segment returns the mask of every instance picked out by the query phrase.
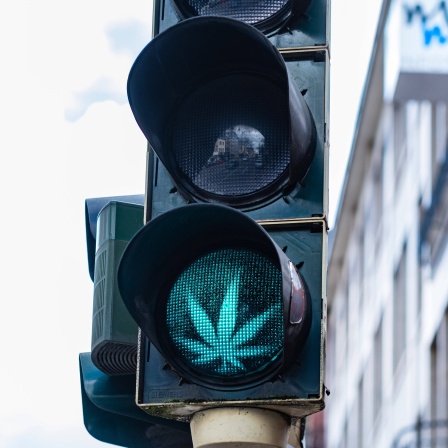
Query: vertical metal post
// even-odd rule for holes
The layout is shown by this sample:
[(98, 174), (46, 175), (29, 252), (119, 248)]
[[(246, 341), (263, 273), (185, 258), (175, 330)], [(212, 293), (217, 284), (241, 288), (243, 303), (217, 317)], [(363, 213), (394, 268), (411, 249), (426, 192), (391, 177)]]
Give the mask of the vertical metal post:
[(283, 414), (271, 410), (256, 408), (229, 407), (231, 408), (216, 408), (197, 412), (192, 416), (190, 425), (194, 448), (253, 448), (257, 447), (272, 448), (286, 448), (291, 424), (290, 418)]

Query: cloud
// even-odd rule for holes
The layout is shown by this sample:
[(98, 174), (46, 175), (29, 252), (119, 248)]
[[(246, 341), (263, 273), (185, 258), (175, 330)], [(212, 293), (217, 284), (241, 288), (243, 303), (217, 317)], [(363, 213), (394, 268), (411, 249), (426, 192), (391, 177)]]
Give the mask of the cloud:
[(108, 44), (109, 62), (102, 66), (102, 73), (98, 73), (95, 81), (85, 88), (73, 92), (71, 104), (65, 110), (64, 115), (66, 120), (72, 122), (81, 118), (92, 104), (109, 100), (121, 105), (127, 103), (126, 88), (126, 76), (133, 62), (139, 53), (149, 41), (151, 37), (151, 30), (145, 22), (136, 19), (132, 20), (115, 22), (107, 26), (104, 32)]
[(127, 100), (123, 87), (118, 85), (114, 79), (109, 77), (103, 77), (96, 80), (91, 86), (84, 90), (73, 93), (74, 100), (73, 104), (66, 108), (64, 115), (67, 121), (75, 121), (82, 117), (91, 105), (98, 102), (102, 102), (110, 100), (120, 105), (126, 104)]
[(75, 194), (82, 197), (109, 196), (127, 194), (139, 194), (144, 192), (146, 148), (146, 140), (136, 122), (128, 105), (120, 105), (112, 101), (102, 101), (91, 105), (83, 116), (77, 121), (67, 125), (66, 143), (65, 147), (67, 152), (64, 158), (65, 166), (65, 174), (64, 179), (67, 184), (67, 195)]
[(132, 21), (114, 23), (108, 26), (106, 30), (106, 34), (112, 50), (113, 51), (119, 54), (125, 54), (134, 59), (149, 41), (151, 37), (151, 31), (147, 24), (141, 21), (135, 20), (130, 20)]

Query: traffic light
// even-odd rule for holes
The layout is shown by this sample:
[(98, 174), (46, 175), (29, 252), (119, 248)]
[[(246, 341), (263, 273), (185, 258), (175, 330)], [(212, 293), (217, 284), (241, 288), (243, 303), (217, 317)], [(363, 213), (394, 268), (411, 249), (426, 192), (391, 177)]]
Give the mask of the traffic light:
[(101, 441), (130, 448), (154, 448), (174, 446), (184, 448), (192, 448), (192, 442), (188, 424), (171, 421), (170, 427), (166, 427), (166, 420), (151, 416), (139, 409), (135, 404), (135, 375), (119, 376), (109, 376), (100, 371), (92, 362), (90, 353), (80, 353), (79, 358), (80, 380), (84, 423), (87, 430), (92, 436)]
[(128, 83), (129, 102), (137, 122), (157, 155), (152, 183), (148, 185), (152, 199), (152, 217), (188, 202), (214, 202), (252, 212), (253, 219), (270, 219), (274, 216), (296, 218), (326, 215), (328, 209), (325, 175), (327, 153), (326, 149), (328, 128), (325, 95), (325, 86), (328, 73), (328, 55), (325, 49), (290, 51), (283, 57), (262, 34), (252, 27), (234, 20), (216, 17), (185, 19), (159, 35), (141, 52), (130, 72)]
[[(121, 295), (130, 313), (149, 340), (141, 339), (138, 400), (139, 406), (151, 414), (180, 419), (202, 409), (227, 405), (256, 406), (281, 410), (285, 413), (298, 417), (320, 410), (323, 406), (322, 365), (323, 324), (324, 314), (322, 307), (322, 252), (324, 248), (324, 221), (295, 223), (291, 229), (274, 232), (272, 237), (254, 220), (240, 211), (214, 204), (194, 204), (174, 209), (152, 220), (140, 230), (126, 248), (117, 274)], [(273, 239), (279, 241), (296, 240), (296, 245), (290, 253), (303, 261), (300, 271)]]
[(85, 214), (86, 236), (89, 272), (94, 284), (92, 326), (92, 352), (79, 354), (79, 362), (84, 423), (87, 430), (91, 435), (101, 441), (117, 445), (135, 448), (169, 446), (192, 448), (192, 441), (188, 424), (149, 415), (136, 406), (135, 401), (138, 331), (137, 324), (128, 313), (120, 296), (117, 285), (117, 268), (124, 249), (133, 236), (143, 225), (143, 212), (144, 195), (131, 195), (85, 199)]
[(137, 362), (137, 351), (138, 329), (134, 321), (127, 311), (119, 294), (116, 277), (119, 261), (126, 246), (133, 236), (143, 225), (143, 196), (136, 195), (132, 196), (87, 199), (85, 203), (86, 234), (88, 253), (89, 269), (94, 285), (92, 323), (91, 358), (96, 367), (108, 375), (122, 375), (135, 374)]
[(328, 3), (324, 0), (305, 2), (171, 1), (155, 3), (156, 36), (137, 57), (128, 78), (128, 98), (134, 117), (150, 144), (147, 186), (147, 222), (126, 247), (117, 273), (118, 287), (128, 311), (140, 327), (137, 393), (137, 405), (150, 414), (186, 421), (199, 410), (232, 406), (269, 408), (298, 419), (324, 408), (325, 388), (323, 384), (326, 311), (326, 266), (328, 190)]

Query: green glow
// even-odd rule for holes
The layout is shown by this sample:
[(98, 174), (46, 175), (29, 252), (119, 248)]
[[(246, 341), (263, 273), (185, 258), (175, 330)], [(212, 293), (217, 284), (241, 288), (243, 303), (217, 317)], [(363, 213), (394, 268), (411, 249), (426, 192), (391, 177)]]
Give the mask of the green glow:
[(197, 260), (182, 273), (174, 284), (167, 305), (167, 324), (170, 337), (180, 356), (184, 357), (195, 369), (221, 377), (233, 377), (258, 372), (277, 359), (281, 353), (283, 344), (283, 315), (281, 281), (281, 271), (271, 261), (258, 253), (246, 250), (226, 249), (210, 253)]

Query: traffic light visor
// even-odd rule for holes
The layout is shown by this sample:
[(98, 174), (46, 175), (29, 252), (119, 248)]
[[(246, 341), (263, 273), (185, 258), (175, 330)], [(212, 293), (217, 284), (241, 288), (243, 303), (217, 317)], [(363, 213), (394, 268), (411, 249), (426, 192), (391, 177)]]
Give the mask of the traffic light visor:
[(307, 172), (315, 151), (315, 130), (313, 121), (304, 99), (290, 80), (282, 57), (265, 36), (254, 28), (239, 21), (220, 17), (200, 17), (183, 21), (165, 31), (148, 44), (136, 60), (129, 76), (128, 85), (129, 102), (138, 124), (183, 195), (197, 202), (212, 202), (246, 209), (255, 208), (280, 196), (287, 186), (293, 187)]

